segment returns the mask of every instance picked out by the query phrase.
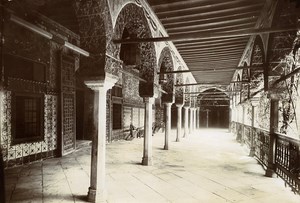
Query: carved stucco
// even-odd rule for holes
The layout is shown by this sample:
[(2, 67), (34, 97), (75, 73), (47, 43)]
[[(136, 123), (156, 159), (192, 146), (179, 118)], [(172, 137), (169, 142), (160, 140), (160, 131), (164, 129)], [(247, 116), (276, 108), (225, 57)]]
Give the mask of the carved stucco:
[[(186, 107), (190, 107), (191, 103), (191, 99), (190, 94), (185, 94), (184, 101), (184, 106)], [(191, 92), (191, 86), (185, 86), (184, 89), (184, 93), (188, 93)], [(186, 80), (185, 84), (189, 84), (189, 78), (186, 78)]]
[[(121, 39), (123, 34), (124, 28), (126, 28), (131, 36), (135, 36), (139, 38), (151, 37), (151, 33), (146, 18), (145, 18), (143, 9), (135, 4), (127, 4), (122, 10), (119, 14), (114, 31), (114, 39)], [(135, 64), (139, 66), (139, 76), (147, 81), (146, 83), (140, 83), (139, 88), (139, 93), (141, 97), (151, 97), (155, 96), (154, 93), (154, 84), (158, 82), (158, 78), (154, 72), (157, 71), (156, 62), (156, 55), (154, 43), (141, 43), (137, 46), (140, 52), (140, 64)], [(113, 50), (113, 56), (119, 59), (120, 48), (120, 44), (115, 44)]]
[[(254, 44), (251, 56), (251, 60), (250, 64), (251, 68), (253, 66), (262, 67), (259, 69), (250, 69), (250, 94), (252, 94), (264, 87), (264, 72), (263, 72), (265, 68), (264, 66), (265, 62), (265, 58), (263, 46), (262, 41), (258, 40), (255, 40), (255, 44)], [(256, 37), (259, 38), (259, 36)]]
[[(178, 86), (176, 87), (175, 88), (175, 103), (178, 104), (182, 104), (183, 106), (184, 102), (184, 87), (182, 86)], [(182, 73), (177, 73), (176, 76), (176, 83), (177, 85), (181, 85), (184, 84), (184, 80), (183, 75)], [(179, 66), (177, 70), (181, 70), (181, 66)]]
[[(266, 0), (266, 2), (259, 18), (256, 24), (255, 28), (266, 28), (271, 27), (278, 2), (278, 0)], [(243, 66), (243, 64), (245, 64), (250, 65), (251, 57), (253, 50), (256, 37), (257, 36), (250, 36), (249, 40), (243, 54), (239, 63), (239, 66)], [(263, 50), (265, 51), (264, 55), (266, 55), (267, 51), (268, 42), (269, 34), (263, 34), (259, 36), (262, 38), (263, 46)], [(240, 71), (236, 71), (233, 77), (233, 80), (236, 80), (238, 75)]]
[(113, 31), (111, 17), (108, 5), (106, 0), (93, 0), (81, 1), (77, 0), (74, 4), (75, 11), (77, 18), (79, 26), (79, 34), (81, 38), (81, 47), (90, 52), (92, 57), (82, 57), (81, 62), (80, 74), (84, 77), (89, 78), (95, 78), (103, 76), (106, 72), (110, 73), (114, 75), (118, 75), (118, 69), (122, 66), (118, 61), (114, 60), (106, 55), (107, 54), (112, 55), (114, 49), (113, 44), (111, 40)]
[[(123, 95), (124, 103), (130, 104), (141, 105), (143, 104), (143, 98), (139, 97), (139, 81), (133, 77), (125, 74), (123, 77)], [(137, 75), (137, 73), (132, 72), (132, 74)]]
[[(161, 86), (163, 90), (167, 92), (167, 94), (163, 94), (161, 100), (162, 98), (162, 103), (173, 103), (174, 101), (174, 74), (163, 74), (165, 75), (160, 75), (160, 78), (162, 78), (165, 80), (162, 82), (160, 81)], [(162, 51), (159, 59), (158, 66), (160, 70), (158, 71), (161, 72), (166, 72), (173, 71), (174, 69), (173, 61), (171, 53), (168, 47), (165, 47)]]

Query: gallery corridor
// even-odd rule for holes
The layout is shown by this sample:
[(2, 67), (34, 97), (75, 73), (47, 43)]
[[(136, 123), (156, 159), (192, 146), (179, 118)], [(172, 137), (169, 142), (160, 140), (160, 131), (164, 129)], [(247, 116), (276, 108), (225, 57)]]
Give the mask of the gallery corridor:
[[(142, 156), (143, 138), (130, 141), (118, 141), (107, 145), (107, 202), (154, 202), (202, 202), (207, 203), (214, 202), (218, 203), (223, 202), (286, 202), (300, 202), (300, 196), (292, 193), (289, 188), (285, 188), (283, 181), (278, 178), (268, 178), (264, 176), (264, 171), (254, 158), (248, 156), (248, 149), (235, 141), (235, 137), (225, 129), (216, 129), (206, 130), (202, 129), (186, 138), (182, 138), (180, 142), (175, 142), (175, 131), (172, 131), (172, 137), (169, 151), (163, 150), (163, 133), (158, 133), (153, 138), (153, 154), (154, 162), (153, 166), (140, 166)], [(86, 147), (62, 158), (56, 158), (30, 164), (15, 168), (6, 169), (6, 196), (8, 202), (85, 202), (89, 184), (90, 162), (90, 147)]]

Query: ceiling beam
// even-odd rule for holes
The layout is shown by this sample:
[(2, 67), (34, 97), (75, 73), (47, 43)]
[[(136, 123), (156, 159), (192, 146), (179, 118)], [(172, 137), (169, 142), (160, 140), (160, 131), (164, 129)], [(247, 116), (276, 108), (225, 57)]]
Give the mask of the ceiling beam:
[(248, 17), (250, 16), (253, 18), (257, 18), (260, 12), (261, 11), (256, 10), (254, 11), (240, 13), (236, 13), (232, 14), (233, 13), (226, 14), (222, 16), (214, 16), (205, 18), (189, 19), (184, 19), (181, 21), (176, 21), (167, 23), (167, 22), (164, 23), (164, 27), (168, 29), (169, 28), (179, 26), (183, 26), (189, 24), (198, 23), (198, 24), (202, 23), (202, 24), (206, 22), (210, 22), (222, 20), (228, 20), (232, 19)]
[(215, 81), (217, 82), (210, 82), (204, 83), (206, 82), (199, 83), (183, 84), (178, 84), (174, 85), (177, 87), (188, 86), (205, 85), (220, 86), (227, 86), (230, 84), (228, 83), (229, 84), (219, 81)]
[(235, 1), (236, 2), (224, 2), (205, 5), (196, 5), (192, 7), (191, 6), (185, 7), (176, 7), (172, 9), (170, 9), (159, 11), (155, 10), (157, 16), (161, 19), (167, 18), (171, 18), (171, 20), (176, 19), (179, 17), (187, 16), (187, 12), (189, 14), (188, 17), (194, 17), (196, 14), (198, 17), (203, 16), (208, 16), (212, 14), (212, 12), (214, 16), (219, 15), (217, 14), (221, 15), (225, 13), (230, 13), (237, 12), (240, 10), (255, 10), (255, 8), (260, 8), (263, 3), (263, 2), (250, 5), (244, 4), (248, 1), (240, 2), (239, 3)]
[[(155, 11), (163, 10), (168, 9), (172, 9), (178, 7), (187, 7), (200, 5), (203, 6), (208, 5), (213, 3), (215, 4), (220, 2), (220, 0), (194, 0), (176, 1), (168, 2), (160, 0), (148, 0), (148, 1)], [(259, 0), (253, 0), (253, 2), (259, 2)]]
[(206, 99), (200, 99), (200, 101), (228, 101), (231, 99), (225, 98), (209, 98), (211, 99), (208, 98)]
[(222, 66), (220, 67), (224, 66), (223, 67), (227, 65), (231, 65), (229, 66), (235, 65), (231, 63), (238, 61), (237, 62), (240, 60), (238, 58), (236, 59), (220, 60), (216, 61), (212, 61), (208, 63), (206, 62), (192, 62), (185, 60), (187, 61), (185, 61), (188, 66), (193, 65), (195, 65), (199, 67), (203, 66), (207, 66), (208, 65), (213, 67)]
[(179, 41), (175, 43), (176, 47), (178, 45), (186, 45), (193, 44), (191, 45), (198, 44), (209, 44), (213, 42), (217, 42), (230, 41), (247, 40), (248, 38), (249, 37), (242, 36), (238, 36), (236, 37), (228, 38), (224, 37), (226, 38), (213, 39), (201, 40), (202, 39), (198, 40), (197, 39), (192, 41)]
[(198, 33), (196, 34), (204, 33), (202, 34), (216, 32), (220, 33), (225, 32), (229, 32), (239, 31), (242, 29), (249, 29), (249, 27), (253, 27), (255, 26), (255, 22), (249, 22), (247, 23), (230, 25), (219, 27), (205, 27), (199, 30), (191, 29), (187, 29), (180, 31), (171, 31), (173, 30), (168, 31), (168, 34), (171, 35), (188, 34)]
[(249, 83), (251, 81), (232, 81), (229, 83)]
[(248, 29), (241, 31), (227, 32), (223, 32), (202, 33), (197, 33), (183, 34), (165, 37), (144, 38), (124, 39), (114, 39), (113, 42), (117, 44), (121, 44), (142, 43), (149, 42), (176, 41), (186, 41), (198, 39), (215, 39), (225, 37), (226, 37), (249, 36), (262, 34), (273, 33), (282, 32), (295, 31), (300, 28), (296, 26), (288, 26), (284, 27), (278, 27), (264, 28), (252, 29)]
[(201, 57), (187, 58), (189, 59), (184, 58), (185, 61), (188, 62), (198, 62), (202, 63), (201, 62), (209, 60), (210, 62), (217, 61), (223, 61), (236, 59), (240, 59), (240, 57), (236, 55), (231, 55), (227, 57), (224, 56), (222, 57), (213, 56)]
[(179, 73), (183, 73), (198, 72), (207, 71), (224, 70), (237, 70), (250, 69), (248, 68), (253, 69), (261, 69), (264, 67), (254, 66), (243, 66), (241, 67), (224, 68), (217, 68), (211, 69), (213, 68), (208, 69), (196, 70), (183, 70), (169, 71), (161, 72), (157, 72), (157, 74), (162, 74)]
[(200, 105), (200, 109), (202, 107), (228, 107), (229, 105), (230, 104), (226, 105), (222, 105), (218, 104), (216, 105)]
[[(210, 43), (201, 43), (203, 42), (198, 43), (194, 41), (193, 43), (189, 43), (177, 44), (176, 45), (177, 48), (188, 47), (199, 47), (216, 46), (224, 45), (235, 44), (244, 44), (248, 42), (248, 39), (236, 39), (234, 40), (212, 40), (208, 42)], [(231, 39), (230, 37), (229, 39)]]
[(241, 92), (239, 91), (221, 91), (220, 89), (220, 92), (187, 92), (183, 94), (191, 94), (206, 95), (224, 95), (226, 93), (230, 93)]
[(188, 45), (177, 47), (178, 50), (185, 50), (194, 49), (198, 50), (201, 49), (210, 48), (212, 47), (217, 50), (217, 49), (222, 48), (226, 48), (242, 46), (243, 46), (244, 48), (247, 43), (247, 41), (242, 42), (237, 43), (232, 42), (216, 43), (207, 44), (203, 45)]
[(211, 52), (196, 54), (191, 55), (189, 54), (182, 54), (182, 58), (183, 56), (186, 60), (187, 59), (198, 57), (204, 57), (219, 56), (236, 55), (240, 55), (242, 54), (240, 50), (231, 50), (233, 51), (229, 51), (225, 53), (224, 51), (216, 52), (215, 51)]
[(199, 54), (205, 52), (212, 52), (216, 50), (217, 51), (223, 51), (225, 53), (227, 51), (237, 50), (244, 51), (244, 50), (246, 46), (246, 43), (243, 47), (242, 45), (236, 47), (220, 48), (217, 49), (213, 47), (207, 48), (203, 48), (199, 50), (194, 49), (193, 51), (193, 49), (189, 50), (186, 50), (176, 49), (181, 52), (179, 53), (188, 54)]
[(212, 57), (213, 56), (209, 57), (198, 57), (186, 59), (184, 59), (186, 63), (193, 62), (199, 63), (203, 63), (203, 61), (205, 61), (209, 60), (210, 62), (219, 61), (225, 61), (234, 60), (238, 60), (241, 58), (239, 57), (235, 55), (236, 56), (220, 57), (216, 57), (218, 56)]
[(224, 19), (220, 21), (216, 21), (208, 23), (193, 23), (188, 25), (184, 25), (171, 27), (166, 27), (167, 30), (169, 34), (170, 33), (183, 30), (184, 32), (184, 30), (189, 31), (187, 30), (205, 29), (205, 31), (208, 27), (213, 28), (219, 28), (217, 29), (224, 28), (233, 26), (235, 27), (245, 25), (251, 23), (255, 23), (256, 19), (251, 16), (247, 16), (247, 17), (235, 19), (226, 20)]

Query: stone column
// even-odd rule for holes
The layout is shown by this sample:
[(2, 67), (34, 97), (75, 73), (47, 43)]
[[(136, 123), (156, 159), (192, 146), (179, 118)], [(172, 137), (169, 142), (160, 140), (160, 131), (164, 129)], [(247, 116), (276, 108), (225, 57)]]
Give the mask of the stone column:
[(169, 148), (169, 140), (171, 128), (171, 107), (172, 103), (165, 103), (165, 126), (166, 124), (165, 131), (165, 141), (164, 150), (168, 150)]
[(200, 107), (198, 107), (197, 110), (197, 126), (196, 124), (197, 129), (200, 129)]
[(189, 111), (189, 107), (184, 107), (184, 112), (185, 116), (184, 123), (184, 137), (187, 137), (189, 132), (188, 125), (188, 121), (189, 115), (188, 117)]
[(265, 175), (268, 177), (272, 177), (275, 172), (275, 150), (276, 134), (275, 134), (278, 129), (278, 110), (279, 98), (275, 95), (271, 94), (273, 95), (270, 95), (271, 100), (270, 111), (270, 131), (269, 129), (270, 137), (269, 144), (268, 163), (266, 173)]
[(176, 105), (177, 109), (177, 131), (176, 142), (180, 142), (181, 133), (182, 125), (182, 107), (183, 105), (178, 104)]
[(246, 106), (244, 103), (242, 106), (242, 129), (241, 142), (242, 146), (245, 142), (245, 114), (246, 110), (245, 112)]
[(144, 124), (144, 147), (143, 152), (142, 165), (151, 165), (153, 164), (152, 155), (152, 106), (154, 102), (154, 98), (146, 97), (148, 98), (144, 98), (145, 107)]
[(255, 108), (259, 103), (259, 98), (255, 97), (254, 97), (250, 99), (251, 103), (251, 109), (252, 107), (251, 116), (251, 134), (250, 151), (249, 156), (252, 156), (252, 158), (255, 154), (255, 145), (254, 140), (255, 142), (255, 136), (254, 123), (256, 115)]
[(190, 121), (189, 126), (190, 124), (190, 130), (189, 128), (190, 132), (188, 133), (192, 134), (193, 130), (193, 109), (191, 106), (190, 111)]
[(112, 75), (106, 74), (105, 78), (104, 80), (90, 81), (85, 81), (85, 84), (90, 88), (95, 91), (96, 95), (95, 100), (95, 104), (98, 108), (95, 108), (94, 116), (97, 118), (93, 118), (98, 122), (93, 124), (95, 124), (95, 132), (93, 136), (92, 144), (91, 165), (90, 185), (88, 193), (88, 201), (93, 202), (100, 202), (105, 201), (106, 197), (105, 171), (106, 167), (106, 156), (105, 158), (106, 150), (106, 102), (107, 96), (106, 98), (107, 91), (113, 87), (116, 82), (117, 82), (118, 78)]
[(232, 112), (233, 114), (232, 100), (230, 100), (229, 111), (229, 117), (228, 124), (229, 124), (228, 128), (229, 132), (232, 132), (232, 128), (231, 130), (232, 126)]
[(194, 130), (193, 128), (194, 132), (196, 130), (197, 120), (197, 108), (194, 108)]
[(206, 113), (206, 128), (210, 127), (209, 126), (209, 110), (207, 108)]

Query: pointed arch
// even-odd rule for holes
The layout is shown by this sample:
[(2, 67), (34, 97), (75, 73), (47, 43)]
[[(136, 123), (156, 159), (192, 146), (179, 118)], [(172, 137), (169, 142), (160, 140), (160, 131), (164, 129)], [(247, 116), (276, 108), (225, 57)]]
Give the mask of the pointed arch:
[[(138, 38), (151, 37), (151, 31), (143, 10), (142, 8), (133, 3), (128, 3), (123, 7), (118, 16), (116, 22), (113, 35), (115, 39), (121, 39), (124, 33), (124, 29), (128, 31), (128, 37), (134, 37)], [(156, 57), (156, 52), (155, 48), (154, 43), (148, 42), (146, 43), (139, 43), (136, 47), (136, 52), (137, 56), (136, 63), (138, 64), (135, 64), (139, 71), (139, 76), (147, 81), (143, 83), (139, 82), (139, 93), (141, 97), (152, 97), (156, 95), (154, 90), (155, 86), (158, 82), (158, 78), (154, 72), (157, 72)], [(113, 56), (119, 59), (121, 48), (121, 44), (113, 44), (114, 50)]]
[[(174, 102), (174, 85), (175, 83), (174, 74), (160, 74), (159, 83), (162, 87), (163, 90), (167, 92), (167, 94), (163, 94), (162, 97), (162, 102), (165, 103), (165, 102), (172, 103)], [(171, 52), (169, 48), (167, 47), (165, 47), (162, 51), (159, 58), (158, 64), (159, 72), (164, 72), (173, 71), (174, 69), (173, 61)]]

